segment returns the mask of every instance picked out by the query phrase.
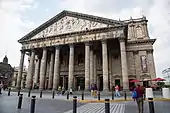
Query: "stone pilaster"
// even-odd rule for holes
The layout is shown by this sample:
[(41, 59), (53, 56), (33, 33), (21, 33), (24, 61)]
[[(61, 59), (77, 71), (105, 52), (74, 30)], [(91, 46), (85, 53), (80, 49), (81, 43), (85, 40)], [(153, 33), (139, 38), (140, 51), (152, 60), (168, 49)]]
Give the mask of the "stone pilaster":
[(53, 52), (51, 53), (50, 62), (49, 75), (48, 88), (48, 89), (52, 89), (53, 80), (54, 66), (54, 53)]
[(122, 75), (123, 85), (123, 89), (125, 90), (129, 90), (129, 85), (128, 74), (127, 59), (126, 53), (125, 40), (123, 39), (118, 40), (120, 41), (120, 46), (121, 60)]
[(96, 58), (97, 58), (95, 53), (93, 59), (94, 65), (94, 69), (93, 67), (94, 71), (93, 70), (94, 77), (94, 82), (97, 86), (97, 65)]
[(73, 88), (74, 72), (74, 46), (72, 43), (70, 46), (69, 59), (69, 74), (68, 78), (69, 76), (68, 80), (69, 78), (68, 85), (68, 89)]
[(108, 85), (109, 81), (108, 80), (108, 59), (107, 46), (107, 40), (102, 40), (102, 60), (103, 64), (102, 62), (103, 66), (103, 91), (108, 91), (109, 90)]
[(156, 78), (156, 75), (155, 66), (153, 54), (153, 50), (148, 50), (147, 52), (148, 66), (147, 66), (151, 76), (151, 80), (152, 79)]
[(93, 59), (94, 61), (93, 56), (94, 58), (93, 54), (93, 50), (90, 50), (90, 84), (94, 83), (94, 64)]
[(59, 86), (60, 74), (60, 56), (59, 58), (60, 54), (60, 47), (58, 46), (56, 46), (55, 51), (55, 58), (54, 67), (54, 71), (53, 84), (53, 90), (57, 90), (58, 86)]
[(17, 79), (17, 88), (20, 89), (21, 87), (22, 74), (23, 70), (24, 60), (25, 55), (25, 51), (22, 51), (21, 49), (21, 55), (19, 67)]
[(45, 73), (46, 75), (45, 71), (46, 73), (45, 69), (46, 71), (47, 57), (47, 48), (43, 48), (43, 53), (41, 61), (40, 70), (40, 82), (39, 89), (42, 90), (45, 88)]
[(34, 65), (35, 55), (35, 51), (33, 50), (32, 49), (31, 54), (30, 62), (28, 74), (27, 80), (28, 78), (27, 82), (28, 80), (27, 85), (28, 90), (29, 89), (32, 89), (33, 85), (33, 81), (34, 69)]
[(35, 73), (34, 84), (38, 84), (39, 80), (40, 66), (40, 59), (38, 58), (38, 54), (37, 57), (35, 61), (36, 61), (35, 64)]
[(139, 52), (138, 51), (134, 51), (133, 53), (135, 62), (135, 67), (136, 79), (139, 80), (140, 80), (141, 66)]
[(85, 43), (85, 90), (89, 90), (90, 85), (90, 81), (89, 78), (90, 80), (89, 74), (90, 76), (90, 47), (89, 43)]

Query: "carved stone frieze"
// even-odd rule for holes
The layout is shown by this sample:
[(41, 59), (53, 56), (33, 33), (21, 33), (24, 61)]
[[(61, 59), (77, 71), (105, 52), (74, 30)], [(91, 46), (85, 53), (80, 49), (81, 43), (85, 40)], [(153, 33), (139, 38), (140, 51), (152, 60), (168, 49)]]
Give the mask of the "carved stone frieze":
[(113, 38), (117, 38), (123, 36), (124, 34), (123, 30), (119, 30), (115, 31), (112, 31), (97, 33), (92, 34), (78, 35), (69, 36), (68, 38), (68, 36), (64, 37), (60, 38), (62, 37), (55, 37), (52, 39), (46, 40), (48, 39), (33, 41), (32, 42), (23, 44), (22, 49), (30, 49), (37, 48), (46, 47), (58, 45), (69, 44), (84, 42), (94, 41), (97, 40), (101, 40)]

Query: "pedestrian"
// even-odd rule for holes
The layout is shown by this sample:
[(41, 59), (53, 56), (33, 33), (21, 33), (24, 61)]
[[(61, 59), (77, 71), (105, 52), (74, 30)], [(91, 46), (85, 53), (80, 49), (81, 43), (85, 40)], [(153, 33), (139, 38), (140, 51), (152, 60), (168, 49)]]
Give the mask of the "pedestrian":
[(116, 85), (115, 90), (115, 97), (120, 97), (121, 96), (119, 92), (119, 87), (120, 86)]
[(144, 93), (144, 88), (138, 84), (136, 88), (134, 90), (132, 94), (132, 99), (133, 97), (134, 101), (136, 100), (137, 105), (139, 113), (143, 113), (143, 105), (144, 101), (143, 97)]
[(3, 86), (2, 82), (0, 85), (0, 94), (2, 94), (2, 91), (1, 93)]

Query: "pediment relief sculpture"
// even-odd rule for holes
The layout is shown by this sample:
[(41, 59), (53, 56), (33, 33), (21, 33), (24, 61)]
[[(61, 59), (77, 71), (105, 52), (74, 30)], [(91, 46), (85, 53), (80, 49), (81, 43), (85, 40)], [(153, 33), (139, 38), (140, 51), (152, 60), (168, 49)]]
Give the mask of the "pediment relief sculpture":
[(33, 39), (45, 37), (56, 35), (68, 33), (79, 31), (88, 30), (98, 28), (106, 27), (109, 25), (93, 21), (91, 21), (83, 19), (67, 16), (66, 16), (62, 18), (61, 19), (54, 23), (50, 26), (46, 28), (42, 31), (38, 33), (38, 34), (31, 38)]

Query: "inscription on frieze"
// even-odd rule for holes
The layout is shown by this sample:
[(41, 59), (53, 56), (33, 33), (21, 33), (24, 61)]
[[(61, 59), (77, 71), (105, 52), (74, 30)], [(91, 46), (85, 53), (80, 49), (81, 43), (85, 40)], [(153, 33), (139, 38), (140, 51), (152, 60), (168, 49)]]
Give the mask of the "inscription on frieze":
[(124, 35), (124, 34), (123, 30), (117, 30), (119, 31), (114, 31), (99, 33), (90, 34), (82, 35), (77, 35), (66, 37), (61, 37), (63, 38), (57, 37), (53, 38), (55, 39), (45, 40), (41, 40), (40, 42), (36, 41), (38, 42), (30, 42), (30, 44), (23, 44), (23, 49), (29, 49), (34, 48), (45, 47), (59, 45), (67, 44), (76, 43), (85, 42), (99, 40), (114, 38), (116, 38), (123, 37)]

